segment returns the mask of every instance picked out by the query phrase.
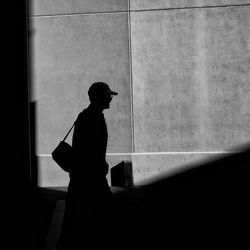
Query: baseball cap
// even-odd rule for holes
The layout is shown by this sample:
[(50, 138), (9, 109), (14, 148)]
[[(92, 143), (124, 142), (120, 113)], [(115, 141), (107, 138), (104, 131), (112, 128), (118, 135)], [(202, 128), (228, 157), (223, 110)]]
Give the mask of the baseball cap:
[(91, 96), (96, 96), (101, 95), (106, 93), (114, 95), (118, 95), (118, 93), (111, 90), (108, 84), (103, 82), (96, 82), (94, 83), (90, 86), (90, 87), (88, 91), (88, 95)]

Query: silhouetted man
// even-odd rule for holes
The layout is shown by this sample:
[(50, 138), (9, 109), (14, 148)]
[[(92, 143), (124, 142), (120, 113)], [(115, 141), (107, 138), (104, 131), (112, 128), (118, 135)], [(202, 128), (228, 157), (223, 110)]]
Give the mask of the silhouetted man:
[(70, 182), (68, 188), (64, 218), (60, 239), (58, 243), (58, 249), (83, 249), (87, 243), (93, 244), (101, 240), (105, 240), (109, 234), (107, 231), (107, 223), (109, 223), (109, 215), (111, 198), (112, 194), (109, 187), (106, 177), (109, 167), (106, 161), (106, 153), (108, 134), (105, 119), (102, 111), (109, 108), (113, 96), (118, 94), (111, 90), (107, 84), (102, 82), (96, 82), (91, 85), (88, 91), (90, 105), (79, 114), (76, 121), (73, 136), (72, 145), (75, 155), (70, 174)]

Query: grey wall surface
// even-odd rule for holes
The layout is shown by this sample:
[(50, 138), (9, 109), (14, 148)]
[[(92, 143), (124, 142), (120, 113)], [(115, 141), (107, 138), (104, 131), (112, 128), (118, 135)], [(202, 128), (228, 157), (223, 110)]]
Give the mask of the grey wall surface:
[[(91, 83), (98, 81), (108, 82), (113, 89), (120, 94), (113, 100), (110, 110), (105, 112), (109, 134), (108, 153), (123, 153), (132, 152), (130, 85), (128, 27), (128, 13), (109, 12), (116, 10), (127, 10), (127, 1), (35, 1), (33, 6), (34, 11), (31, 15), (31, 19), (33, 34), (33, 68), (34, 98), (37, 102), (37, 153), (39, 157), (39, 186), (60, 186), (68, 182), (68, 175), (62, 172), (54, 162), (50, 155), (57, 144), (64, 136), (76, 118), (79, 112), (88, 106), (89, 102), (87, 91)], [(120, 157), (115, 155), (110, 161), (111, 166), (117, 163)], [(85, 14), (91, 11), (101, 12), (105, 11), (111, 13)], [(67, 140), (71, 142), (71, 134)]]
[(133, 10), (145, 10), (164, 9), (171, 8), (169, 9), (178, 8), (186, 8), (207, 7), (211, 7), (226, 6), (224, 7), (231, 5), (242, 5), (249, 4), (249, 0), (158, 0), (154, 1), (150, 0), (131, 0), (130, 9)]
[(234, 6), (234, 7), (175, 9), (152, 11), (140, 11), (131, 13), (131, 41), (132, 59), (134, 136), (135, 152), (144, 154), (135, 154), (133, 160), (136, 182), (142, 181), (153, 176), (180, 166), (184, 166), (205, 156), (210, 157), (212, 152), (225, 151), (238, 144), (249, 142), (250, 138), (250, 112), (249, 108), (250, 100), (250, 70), (250, 6)]
[(111, 12), (124, 11), (128, 11), (128, 0), (49, 0), (51, 1), (43, 0), (34, 0), (31, 5), (32, 11), (32, 15), (48, 15), (71, 14), (77, 14), (90, 13)]
[(150, 1), (144, 0), (114, 1), (48, 1), (36, 0), (33, 5), (31, 17), (34, 34), (34, 72), (33, 79), (35, 90), (35, 99), (38, 103), (37, 116), (37, 131), (40, 179), (40, 186), (54, 186), (65, 185), (69, 177), (57, 167), (51, 158), (50, 153), (65, 133), (81, 109), (89, 103), (86, 92), (91, 82), (102, 80), (110, 83), (111, 87), (119, 92), (118, 97), (114, 98), (110, 110), (105, 111), (108, 128), (110, 132), (107, 158), (111, 167), (123, 159), (132, 159), (135, 184), (140, 184), (157, 175), (167, 173), (197, 161), (202, 161), (229, 151), (232, 147), (250, 141), (250, 1), (243, 0), (199, 1)]

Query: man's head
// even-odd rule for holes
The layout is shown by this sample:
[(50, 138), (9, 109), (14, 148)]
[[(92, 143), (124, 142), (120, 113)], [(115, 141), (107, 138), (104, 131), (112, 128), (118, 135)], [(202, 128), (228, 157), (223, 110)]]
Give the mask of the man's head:
[(101, 82), (94, 82), (90, 87), (88, 91), (90, 102), (98, 106), (103, 109), (108, 109), (113, 96), (114, 95), (118, 95), (118, 93), (111, 90), (107, 83)]

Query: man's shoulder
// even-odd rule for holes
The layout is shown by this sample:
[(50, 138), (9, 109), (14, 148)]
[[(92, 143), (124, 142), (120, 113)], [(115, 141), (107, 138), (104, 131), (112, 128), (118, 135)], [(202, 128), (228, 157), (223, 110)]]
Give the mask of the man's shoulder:
[(86, 119), (87, 115), (88, 117), (88, 113), (87, 109), (82, 110), (79, 114), (78, 114), (76, 122), (77, 121), (78, 122), (82, 120)]
[(78, 123), (82, 123), (82, 122), (86, 123), (86, 122), (91, 120), (94, 119), (95, 116), (94, 115), (89, 108), (85, 108), (87, 109), (82, 110), (78, 115), (76, 122)]

